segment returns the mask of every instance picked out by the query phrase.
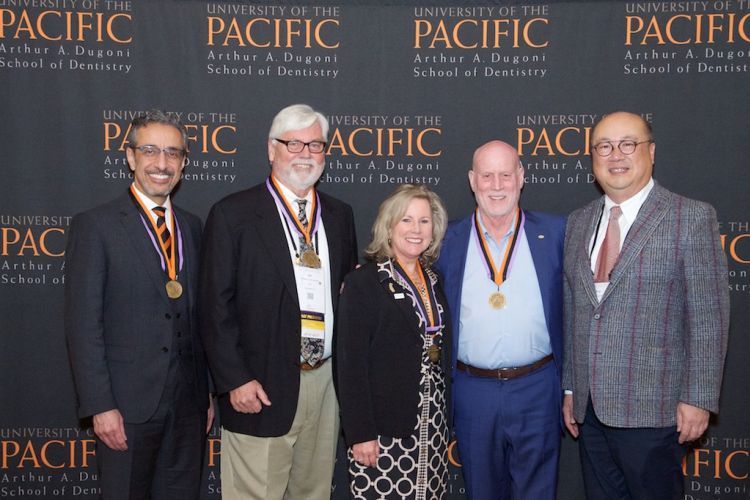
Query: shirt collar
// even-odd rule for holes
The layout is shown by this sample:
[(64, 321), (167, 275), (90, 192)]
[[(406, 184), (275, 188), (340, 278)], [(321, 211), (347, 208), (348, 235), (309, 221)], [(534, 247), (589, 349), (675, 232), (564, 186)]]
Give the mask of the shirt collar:
[[(276, 178), (277, 184), (279, 187), (282, 195), (291, 207), (298, 208), (296, 204), (296, 200), (300, 198), (292, 191)], [(308, 201), (308, 207), (312, 200), (313, 189), (311, 187), (304, 199)]]
[(164, 204), (160, 205), (155, 202), (150, 198), (140, 191), (135, 183), (133, 183), (134, 191), (136, 195), (140, 200), (148, 209), (151, 214), (153, 209), (153, 208), (160, 206), (164, 207), (168, 211), (172, 210), (171, 199), (169, 195), (168, 195)]
[[(478, 218), (480, 226), (484, 235), (488, 239), (492, 239), (492, 237), (485, 225), (482, 218), (481, 211), (478, 211)], [(514, 232), (515, 228), (515, 224), (511, 224), (509, 229), (502, 237), (502, 239), (508, 239)]]
[[(623, 215), (628, 221), (634, 221), (640, 209), (654, 186), (654, 182), (653, 178), (650, 178), (647, 184), (638, 192), (630, 198), (619, 204)], [(604, 201), (604, 211), (608, 218), (609, 211), (612, 207), (618, 205), (605, 194)]]

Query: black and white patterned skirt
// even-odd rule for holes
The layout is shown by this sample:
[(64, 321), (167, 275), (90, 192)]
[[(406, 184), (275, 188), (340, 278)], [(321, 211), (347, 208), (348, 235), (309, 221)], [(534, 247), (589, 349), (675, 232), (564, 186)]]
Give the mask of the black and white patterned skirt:
[(350, 488), (353, 498), (366, 500), (385, 499), (402, 499), (425, 500), (441, 499), (445, 493), (448, 477), (448, 467), (447, 450), (449, 435), (447, 427), (445, 397), (445, 379), (440, 369), (425, 358), (422, 364), (422, 378), (420, 384), (420, 399), (417, 416), (417, 423), (411, 436), (404, 438), (378, 436), (380, 452), (376, 468), (363, 466), (352, 459), (351, 447), (348, 452), (350, 483)]

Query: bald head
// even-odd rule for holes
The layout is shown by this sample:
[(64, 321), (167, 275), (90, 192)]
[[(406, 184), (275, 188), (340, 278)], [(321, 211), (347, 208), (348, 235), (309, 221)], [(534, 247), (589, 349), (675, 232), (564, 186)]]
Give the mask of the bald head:
[(602, 125), (606, 126), (608, 122), (618, 122), (623, 121), (627, 122), (632, 126), (634, 131), (648, 137), (648, 139), (652, 139), (652, 128), (650, 123), (644, 118), (642, 116), (635, 113), (624, 111), (616, 111), (603, 116), (596, 124), (595, 124), (591, 134), (592, 138), (596, 139), (597, 135), (597, 131)]
[(493, 140), (479, 147), (474, 153), (472, 161), (472, 170), (474, 170), (478, 164), (497, 163), (509, 163), (520, 168), (520, 160), (517, 152), (515, 148), (509, 144), (505, 142), (497, 140)]

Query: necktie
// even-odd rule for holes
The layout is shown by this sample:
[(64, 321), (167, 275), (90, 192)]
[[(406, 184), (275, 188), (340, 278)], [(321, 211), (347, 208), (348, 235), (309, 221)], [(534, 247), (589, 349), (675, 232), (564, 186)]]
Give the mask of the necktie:
[(167, 258), (171, 257), (172, 249), (172, 238), (166, 223), (165, 215), (166, 211), (165, 207), (157, 206), (152, 209), (157, 217), (156, 225), (157, 235), (163, 244), (167, 254)]
[[(324, 340), (306, 337), (302, 337), (301, 342), (301, 356), (309, 365), (314, 366), (320, 361), (324, 353)], [(307, 200), (303, 199), (295, 199), (298, 206), (297, 217), (302, 226), (306, 228), (308, 224), (307, 216), (305, 211)], [(308, 249), (308, 246), (303, 235), (299, 237), (300, 253)]]
[[(304, 228), (307, 228), (308, 224), (308, 221), (306, 213), (306, 206), (307, 200), (303, 199), (295, 199), (298, 206), (298, 210), (297, 217), (299, 221)], [(300, 235), (299, 240), (301, 246), (300, 253), (307, 249), (307, 244), (304, 237)]]
[(610, 210), (609, 219), (606, 234), (599, 252), (594, 280), (596, 283), (609, 282), (610, 280), (609, 276), (618, 258), (620, 249), (620, 229), (618, 220), (622, 214), (622, 209), (618, 206), (613, 206)]

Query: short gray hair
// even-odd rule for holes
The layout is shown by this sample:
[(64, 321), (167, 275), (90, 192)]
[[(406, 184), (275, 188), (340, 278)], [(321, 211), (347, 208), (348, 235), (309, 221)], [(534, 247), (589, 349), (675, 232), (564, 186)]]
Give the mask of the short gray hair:
[(131, 147), (136, 147), (136, 138), (138, 130), (152, 124), (159, 124), (171, 126), (175, 128), (180, 132), (182, 139), (184, 148), (188, 150), (188, 132), (178, 116), (174, 114), (170, 114), (158, 109), (152, 109), (141, 114), (132, 120), (130, 126), (130, 130), (127, 137), (127, 141)]
[(298, 130), (310, 127), (317, 121), (321, 128), (324, 139), (327, 141), (329, 126), (328, 121), (324, 115), (305, 104), (296, 104), (283, 108), (274, 118), (269, 133), (269, 139), (276, 139), (286, 132), (294, 130)]
[(428, 201), (431, 210), (433, 226), (432, 231), (432, 240), (429, 246), (422, 254), (422, 258), (426, 266), (430, 266), (439, 256), (443, 238), (447, 225), (447, 213), (439, 196), (424, 185), (404, 184), (395, 189), (393, 193), (381, 203), (377, 216), (372, 228), (372, 240), (364, 252), (366, 259), (377, 261), (383, 261), (393, 256), (390, 246), (389, 233), (396, 221), (404, 215), (410, 202), (414, 199), (423, 199)]

